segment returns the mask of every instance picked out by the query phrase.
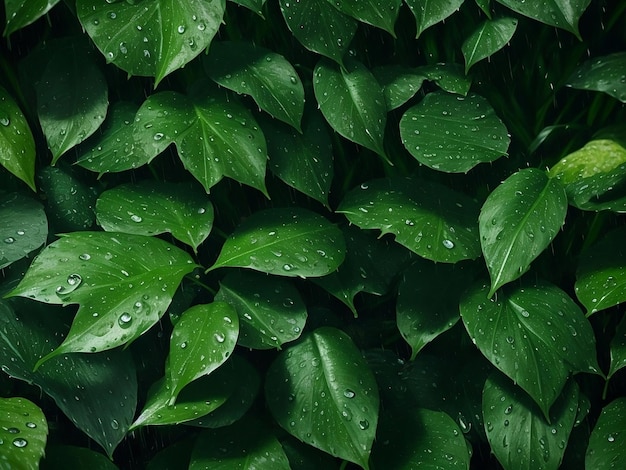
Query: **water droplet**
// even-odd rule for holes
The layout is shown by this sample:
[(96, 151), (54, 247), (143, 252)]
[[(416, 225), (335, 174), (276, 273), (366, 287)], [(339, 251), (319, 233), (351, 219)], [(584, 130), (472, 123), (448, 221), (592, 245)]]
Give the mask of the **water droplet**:
[(31, 422), (26, 422), (25, 424), (27, 428), (33, 429), (37, 428), (37, 425), (35, 423)]
[(158, 132), (154, 134), (153, 139), (156, 141), (160, 141), (164, 136), (164, 134), (160, 132)]
[(223, 343), (225, 341), (225, 337), (224, 334), (218, 332), (214, 334), (214, 336), (215, 340), (219, 343)]
[(504, 410), (504, 414), (508, 415), (511, 414), (513, 407), (514, 406), (510, 405)]
[(1, 125), (6, 127), (9, 126), (10, 122), (10, 120), (8, 117), (4, 116), (0, 117), (0, 123)]
[(77, 289), (81, 285), (82, 281), (82, 277), (78, 274), (70, 274), (67, 278), (66, 283), (67, 281), (67, 286), (58, 286), (56, 289), (56, 293), (59, 295), (65, 295), (70, 293)]
[(206, 211), (206, 209), (202, 207), (198, 209), (197, 212), (199, 214), (204, 214)]
[(285, 264), (284, 266), (283, 264), (283, 270), (287, 271), (291, 271), (293, 269), (293, 265), (289, 264)]
[(108, 16), (109, 16), (110, 19), (116, 19), (117, 16), (115, 12), (110, 12)]
[(110, 424), (111, 424), (111, 428), (115, 430), (119, 429), (119, 422), (115, 419), (113, 419)]
[(366, 419), (359, 421), (359, 426), (361, 430), (366, 430), (369, 428), (369, 424), (368, 420), (364, 420)]
[(448, 249), (452, 249), (455, 245), (454, 244), (451, 240), (445, 239), (442, 242), (443, 246)]
[(139, 301), (137, 301), (133, 306), (133, 308), (134, 312), (138, 314), (142, 312), (144, 308), (144, 306), (143, 302)]
[(127, 312), (123, 312), (118, 319), (118, 323), (120, 327), (125, 329), (129, 327), (132, 322), (132, 316)]
[(292, 84), (296, 84), (297, 82), (297, 78), (295, 76), (291, 76), (290, 79), (290, 80)]
[(7, 432), (11, 434), (19, 434), (20, 432), (20, 430), (14, 427), (9, 427), (11, 428), (6, 429)]
[(26, 447), (28, 445), (28, 441), (26, 439), (22, 438), (15, 438), (12, 443), (15, 447), (22, 448)]
[(84, 254), (79, 255), (79, 259), (86, 261), (90, 259), (92, 257), (88, 254), (86, 253), (82, 253)]
[(346, 398), (350, 398), (350, 399), (355, 397), (355, 395), (356, 395), (354, 391), (350, 389), (346, 389), (343, 393), (343, 394)]
[(185, 342), (184, 342), (180, 344), (180, 348), (183, 349), (185, 349), (187, 347), (187, 343)]
[(137, 223), (142, 222), (143, 218), (135, 214), (132, 214), (130, 217), (132, 221)]
[(183, 34), (184, 33), (186, 28), (185, 27), (184, 25), (179, 25), (177, 29), (177, 30), (179, 34)]
[(607, 438), (608, 442), (612, 442), (611, 443), (615, 441), (615, 436), (611, 434), (609, 434)]
[(8, 237), (4, 239), (4, 242), (7, 244), (11, 244), (15, 242), (15, 239), (12, 237)]

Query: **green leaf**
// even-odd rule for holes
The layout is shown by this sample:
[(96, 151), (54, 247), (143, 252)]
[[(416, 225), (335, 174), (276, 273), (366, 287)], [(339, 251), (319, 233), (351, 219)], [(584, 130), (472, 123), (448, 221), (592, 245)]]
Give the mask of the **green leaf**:
[(626, 103), (626, 71), (626, 52), (620, 52), (604, 56), (587, 61), (578, 68), (569, 78), (566, 85), (574, 88), (579, 89), (603, 92), (617, 99), (623, 103)]
[(396, 65), (387, 65), (372, 69), (373, 74), (383, 89), (386, 106), (389, 111), (397, 108), (408, 102), (418, 92), (427, 76), (415, 72), (413, 69)]
[(69, 333), (62, 345), (39, 361), (37, 366), (57, 355), (69, 352), (95, 352), (110, 349), (133, 341), (158, 322), (170, 303), (173, 295), (183, 276), (193, 270), (195, 266), (187, 253), (159, 239), (120, 233), (88, 232), (77, 232), (66, 235), (49, 245), (36, 257), (21, 282), (9, 295), (26, 297), (50, 304), (79, 304), (80, 306)]
[(38, 19), (47, 13), (57, 4), (59, 0), (4, 0), (5, 7), (6, 23), (3, 35), (6, 37), (10, 36), (13, 32), (17, 31), (33, 23)]
[(255, 349), (264, 349), (279, 348), (284, 344), (299, 338), (306, 322), (307, 312), (305, 305), (295, 287), (288, 280), (272, 277), (251, 271), (235, 271), (228, 274), (220, 283), (220, 289), (215, 297), (215, 301), (226, 302), (234, 308), (240, 320), (240, 328), (238, 344), (244, 347)]
[(340, 11), (360, 21), (380, 28), (388, 32), (395, 38), (394, 26), (403, 0), (343, 0), (341, 1), (327, 0), (331, 3)]
[(454, 263), (464, 259), (473, 259), (479, 256), (480, 252), (476, 222), (478, 211), (477, 203), (462, 193), (451, 190), (440, 184), (414, 178), (404, 178), (397, 177), (369, 181), (349, 192), (341, 203), (337, 211), (345, 214), (350, 222), (364, 229), (380, 229), (383, 234), (394, 233), (397, 242), (424, 258), (439, 262)]
[(50, 445), (46, 447), (46, 454), (41, 463), (41, 470), (62, 470), (68, 468), (88, 468), (91, 470), (117, 470), (118, 467), (114, 464), (102, 454), (87, 448), (68, 445)]
[(626, 433), (626, 398), (622, 397), (613, 401), (603, 408), (599, 418), (591, 434), (585, 458), (585, 468), (601, 470), (619, 468), (626, 458), (626, 446), (623, 445), (623, 440)]
[(77, 0), (76, 8), (81, 24), (105, 58), (131, 75), (154, 76), (157, 86), (165, 76), (176, 70), (183, 67), (208, 47), (219, 28), (223, 19), (225, 7), (225, 0), (207, 2), (203, 0), (184, 0), (173, 2), (166, 0), (144, 0), (140, 2), (124, 2), (104, 3), (98, 0)]
[(435, 170), (456, 173), (465, 173), (480, 163), (493, 161), (506, 154), (510, 141), (506, 128), (487, 101), (479, 95), (470, 94), (466, 97), (458, 96), (442, 92), (429, 93), (420, 103), (407, 110), (400, 122), (400, 130), (403, 144), (410, 154), (423, 164)]
[(465, 71), (467, 73), (473, 64), (485, 58), (489, 57), (504, 47), (512, 38), (516, 30), (518, 21), (510, 17), (505, 17), (494, 20), (488, 20), (482, 23), (470, 36), (466, 38), (462, 46), (462, 51), (466, 62)]
[(312, 0), (302, 1), (280, 0), (280, 9), (288, 27), (295, 38), (307, 49), (329, 58), (343, 66), (343, 59), (357, 30), (357, 22), (349, 16), (342, 13), (326, 0)]
[(304, 90), (298, 74), (290, 63), (281, 55), (247, 42), (220, 41), (213, 43), (204, 63), (208, 75), (219, 84), (240, 94), (251, 95), (259, 107), (274, 117), (300, 130), (300, 124), (304, 109)]
[(146, 470), (188, 470), (192, 450), (195, 444), (195, 439), (191, 439), (185, 436), (173, 444), (161, 450), (150, 460), (146, 466)]
[(491, 0), (475, 0), (476, 5), (481, 9), (486, 16), (490, 19), (492, 18), (490, 7), (490, 4)]
[(46, 445), (48, 430), (47, 422), (42, 410), (29, 400), (17, 397), (0, 398), (0, 441), (4, 444), (0, 456), (0, 467), (8, 469), (38, 469), (40, 460), (44, 454), (44, 449)]
[(582, 41), (578, 28), (578, 21), (592, 0), (548, 0), (540, 2), (524, 2), (517, 0), (497, 0), (497, 2), (523, 15), (551, 26), (555, 26), (561, 28), (574, 34), (578, 39)]
[(430, 81), (435, 82), (438, 87), (447, 92), (467, 96), (472, 83), (470, 78), (464, 74), (463, 69), (460, 65), (451, 63), (448, 64), (444, 63), (442, 64), (428, 65), (415, 68), (414, 72), (425, 76)]
[(361, 63), (351, 59), (345, 60), (345, 69), (340, 67), (323, 58), (314, 69), (314, 92), (319, 106), (324, 116), (333, 129), (346, 138), (369, 149), (386, 158), (383, 142), (387, 111), (385, 103), (385, 99), (381, 86), (369, 70)]
[(108, 105), (108, 88), (104, 76), (87, 50), (87, 46), (70, 44), (71, 51), (64, 49), (56, 51), (46, 67), (41, 78), (36, 84), (38, 117), (49, 148), (52, 154), (52, 164), (54, 165), (62, 155), (94, 133), (104, 121)]
[(98, 223), (108, 232), (121, 232), (140, 235), (153, 235), (169, 232), (177, 239), (191, 246), (197, 253), (197, 248), (208, 236), (212, 227), (214, 215), (213, 207), (206, 194), (195, 187), (182, 183), (145, 182), (135, 185), (122, 185), (102, 193), (97, 202), (96, 208)]
[(576, 275), (575, 291), (578, 298), (585, 307), (589, 315), (601, 310), (617, 305), (626, 300), (626, 249), (623, 244), (626, 239), (626, 227), (620, 227), (605, 235), (594, 245), (581, 256)]
[(280, 425), (288, 432), (304, 442), (330, 454), (355, 463), (366, 469), (370, 468), (368, 461), (377, 426), (379, 401), (377, 386), (374, 377), (359, 351), (345, 333), (331, 327), (323, 327), (306, 336), (302, 341), (280, 354), (270, 367), (266, 380), (266, 398), (271, 412)]
[(48, 233), (48, 226), (45, 213), (40, 203), (28, 197), (22, 196), (18, 192), (0, 196), (0, 270), (17, 260), (26, 256), (31, 252), (45, 243)]
[(247, 8), (263, 18), (263, 14), (262, 10), (264, 3), (265, 5), (266, 0), (230, 0), (230, 1), (239, 5)]
[(561, 463), (575, 419), (579, 393), (578, 386), (571, 379), (550, 411), (548, 422), (537, 405), (521, 390), (500, 374), (496, 373), (488, 378), (483, 391), (483, 412), (487, 437), (493, 453), (505, 469), (538, 468), (549, 470), (557, 470)]
[(174, 327), (171, 337), (170, 343), (168, 384), (171, 389), (171, 396), (170, 405), (174, 404), (176, 398), (182, 389), (188, 384), (204, 375), (208, 375), (222, 365), (227, 359), (235, 348), (239, 331), (239, 321), (237, 313), (230, 305), (224, 302), (215, 302), (208, 304), (198, 304), (186, 310)]
[(459, 9), (464, 0), (405, 0), (416, 19), (417, 27), (416, 38), (420, 36), (422, 32), (431, 26), (436, 24), (446, 19)]
[(626, 367), (626, 317), (623, 316), (616, 329), (615, 334), (610, 344), (610, 369), (607, 377), (610, 378), (619, 370)]
[(17, 104), (6, 90), (0, 86), (0, 164), (11, 173), (23, 181), (34, 191), (36, 190), (34, 179), (36, 150), (33, 135), (26, 119)]
[(467, 291), (460, 302), (460, 310), (464, 325), (474, 343), (489, 361), (528, 393), (539, 406), (547, 418), (550, 408), (561, 392), (570, 374), (578, 372), (600, 373), (596, 358), (595, 341), (593, 330), (576, 303), (557, 287), (546, 283), (532, 285), (526, 284), (499, 292), (495, 300), (487, 298), (488, 286), (477, 284)]
[(207, 192), (225, 176), (232, 178), (266, 193), (264, 180), (267, 156), (265, 139), (250, 111), (235, 99), (219, 91), (207, 90), (196, 96), (187, 96), (171, 91), (161, 92), (150, 96), (142, 105), (135, 116), (134, 135), (135, 146), (141, 147), (153, 158), (167, 148), (171, 143), (175, 143), (181, 159), (185, 167), (204, 187)]
[(222, 267), (244, 267), (271, 274), (286, 276), (312, 277), (323, 276), (335, 270), (343, 262), (345, 255), (345, 242), (341, 231), (322, 216), (303, 208), (276, 208), (256, 212), (243, 222), (226, 241), (215, 263), (210, 270)]
[(491, 279), (491, 289), (488, 296), (491, 297), (499, 287), (518, 278), (528, 270), (530, 264), (550, 243), (556, 236), (564, 222), (567, 210), (567, 199), (564, 189), (557, 181), (548, 178), (545, 172), (532, 168), (518, 171), (508, 178), (489, 195), (480, 212), (479, 225), (482, 249)]

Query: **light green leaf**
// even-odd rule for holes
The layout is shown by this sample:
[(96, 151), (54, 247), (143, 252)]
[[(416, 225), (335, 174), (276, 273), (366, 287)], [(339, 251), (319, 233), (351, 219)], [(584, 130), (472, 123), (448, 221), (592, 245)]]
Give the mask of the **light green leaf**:
[(293, 67), (283, 56), (266, 49), (247, 42), (220, 41), (213, 43), (204, 63), (208, 75), (219, 84), (240, 94), (251, 95), (259, 107), (274, 117), (286, 123), (299, 130), (304, 107), (304, 90), (298, 74)]
[(499, 292), (496, 299), (488, 299), (488, 286), (477, 284), (467, 291), (460, 303), (460, 310), (464, 325), (474, 343), (489, 361), (528, 393), (539, 406), (547, 418), (550, 408), (561, 392), (570, 374), (578, 372), (601, 373), (596, 359), (595, 338), (592, 328), (575, 302), (557, 287), (546, 283), (526, 284)]
[(217, 0), (209, 2), (202, 0), (182, 0), (174, 2), (167, 0), (144, 0), (140, 2), (118, 2), (110, 3), (97, 0), (77, 0), (76, 9), (81, 24), (105, 58), (131, 75), (154, 76), (157, 86), (166, 75), (184, 66), (208, 47), (219, 28), (223, 19), (225, 7), (225, 0)]
[(263, 18), (263, 14), (262, 9), (266, 1), (267, 0), (230, 0), (230, 1), (239, 5), (247, 8)]
[(626, 52), (619, 52), (609, 55), (595, 58), (584, 63), (576, 70), (568, 80), (566, 85), (578, 89), (597, 91), (606, 93), (626, 104)]
[(585, 469), (605, 470), (619, 468), (626, 459), (626, 446), (624, 445), (624, 438), (626, 435), (626, 397), (620, 397), (604, 407), (590, 437), (585, 460)]
[(476, 222), (478, 211), (477, 203), (462, 193), (451, 190), (440, 184), (414, 178), (404, 178), (396, 177), (369, 181), (349, 192), (341, 203), (337, 211), (345, 214), (350, 222), (364, 229), (380, 229), (383, 235), (389, 233), (395, 234), (397, 242), (424, 258), (439, 262), (454, 263), (464, 259), (473, 259), (480, 256), (478, 234)]
[(343, 1), (327, 0), (332, 4), (340, 11), (360, 21), (380, 28), (388, 32), (395, 38), (394, 26), (403, 0), (341, 0)]
[(459, 9), (464, 0), (405, 0), (416, 19), (417, 27), (416, 37), (419, 37), (424, 30), (446, 19)]
[(372, 69), (373, 74), (383, 88), (386, 105), (389, 111), (398, 108), (408, 101), (419, 91), (426, 76), (415, 72), (413, 69), (396, 65), (388, 65)]
[(45, 213), (40, 203), (28, 197), (23, 196), (17, 193), (13, 193), (5, 195), (0, 195), (0, 270), (17, 260), (26, 256), (45, 242), (48, 234), (48, 226)]
[(177, 239), (193, 247), (196, 253), (198, 247), (208, 236), (212, 227), (214, 215), (213, 207), (205, 193), (194, 186), (182, 183), (145, 182), (135, 185), (122, 185), (102, 193), (97, 201), (96, 208), (98, 223), (108, 232), (121, 232), (140, 235), (153, 235), (169, 232)]
[(271, 274), (286, 276), (312, 277), (323, 276), (335, 270), (343, 262), (345, 255), (345, 242), (341, 231), (322, 216), (303, 208), (276, 208), (256, 212), (243, 222), (225, 242), (217, 259), (211, 270), (222, 267), (244, 267)]
[(240, 330), (237, 342), (244, 347), (256, 349), (264, 349), (279, 348), (284, 344), (299, 338), (306, 322), (307, 312), (305, 305), (295, 287), (287, 280), (248, 271), (236, 271), (228, 274), (220, 283), (220, 289), (215, 297), (216, 301), (226, 302), (234, 308), (240, 320)]
[(482, 249), (491, 279), (491, 289), (488, 296), (491, 297), (499, 287), (518, 278), (528, 270), (530, 264), (550, 243), (556, 236), (564, 222), (567, 210), (567, 199), (564, 189), (557, 181), (548, 178), (545, 172), (532, 168), (519, 171), (508, 178), (489, 195), (482, 208), (479, 219), (479, 227)]
[(14, 32), (19, 30), (28, 25), (31, 24), (44, 15), (49, 11), (57, 4), (59, 0), (4, 0), (5, 7), (6, 23), (5, 29), (3, 35), (7, 37)]
[(452, 63), (439, 64), (422, 66), (413, 69), (415, 73), (423, 75), (430, 81), (432, 81), (443, 90), (447, 92), (467, 96), (472, 83), (470, 78), (464, 74), (462, 66)]
[(400, 131), (404, 146), (419, 162), (435, 170), (456, 173), (465, 173), (480, 163), (493, 161), (506, 154), (510, 141), (506, 128), (487, 101), (479, 95), (470, 94), (466, 97), (458, 96), (442, 92), (429, 93), (420, 103), (407, 110), (400, 122)]
[(324, 116), (333, 129), (346, 138), (369, 149), (386, 158), (383, 142), (387, 111), (385, 103), (385, 99), (381, 86), (371, 73), (363, 64), (352, 59), (345, 59), (345, 70), (327, 60), (323, 59), (316, 66), (314, 72), (314, 92), (319, 106)]
[(181, 250), (159, 239), (120, 233), (88, 232), (77, 232), (65, 235), (45, 248), (34, 260), (21, 282), (9, 295), (26, 297), (50, 304), (79, 304), (80, 306), (69, 333), (62, 345), (39, 361), (37, 366), (57, 355), (69, 352), (95, 352), (110, 349), (133, 341), (158, 322), (170, 303), (173, 295), (183, 276), (193, 270), (195, 266), (190, 256)]
[(330, 454), (355, 463), (366, 469), (370, 468), (368, 461), (377, 426), (379, 401), (378, 390), (374, 377), (359, 351), (346, 334), (334, 328), (323, 327), (306, 336), (302, 341), (280, 354), (270, 367), (266, 380), (266, 398), (272, 415), (285, 430), (304, 442)]
[(87, 448), (68, 445), (50, 445), (46, 447), (46, 454), (41, 463), (41, 470), (62, 470), (66, 468), (80, 468), (94, 470), (118, 470), (117, 466), (103, 454)]
[(202, 94), (187, 96), (172, 91), (160, 92), (149, 97), (142, 105), (137, 113), (134, 126), (134, 134), (135, 146), (140, 146), (152, 158), (167, 148), (171, 143), (175, 143), (181, 160), (186, 168), (204, 187), (207, 192), (225, 176), (232, 178), (266, 193), (264, 180), (267, 156), (265, 140), (251, 112), (234, 98), (220, 91), (203, 90)]
[(504, 47), (512, 39), (517, 27), (517, 20), (509, 17), (504, 17), (494, 20), (488, 20), (482, 23), (464, 42), (462, 46), (462, 51), (466, 62), (465, 71), (467, 73), (473, 64), (485, 58), (489, 57)]
[(616, 329), (615, 334), (610, 344), (610, 369), (607, 378), (609, 379), (619, 370), (626, 367), (626, 315), (620, 321)]
[(33, 136), (27, 121), (17, 104), (6, 90), (0, 86), (0, 164), (11, 173), (23, 181), (34, 191), (36, 190), (34, 179), (36, 150)]
[(493, 453), (506, 470), (539, 468), (547, 470), (557, 470), (561, 464), (570, 433), (573, 427), (578, 403), (579, 389), (574, 381), (570, 380), (560, 396), (550, 410), (549, 421), (546, 420), (537, 405), (522, 391), (501, 374), (495, 373), (490, 376), (485, 384), (483, 394), (483, 412), (487, 437)]
[(48, 428), (47, 422), (42, 410), (29, 400), (18, 397), (0, 398), (0, 441), (4, 444), (0, 452), (0, 467), (4, 469), (31, 469), (35, 470), (39, 468), (39, 462), (43, 455), (47, 440)]

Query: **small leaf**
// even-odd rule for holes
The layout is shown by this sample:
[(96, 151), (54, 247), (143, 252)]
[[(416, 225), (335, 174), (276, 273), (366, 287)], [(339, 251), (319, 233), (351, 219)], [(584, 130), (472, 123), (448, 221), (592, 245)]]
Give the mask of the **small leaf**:
[(405, 0), (416, 19), (417, 27), (416, 38), (420, 36), (422, 32), (431, 26), (436, 24), (446, 19), (459, 9), (464, 0)]
[(402, 0), (389, 0), (385, 1), (375, 0), (342, 0), (341, 2), (337, 1), (332, 2), (338, 10), (360, 21), (380, 28), (388, 32), (395, 38), (394, 25), (399, 12)]
[(626, 398), (621, 396), (603, 408), (599, 418), (592, 432), (590, 437), (585, 459), (585, 468), (602, 470), (618, 468), (626, 460), (626, 446), (623, 445), (626, 434)]
[(371, 71), (382, 87), (388, 111), (398, 108), (410, 100), (420, 89), (427, 76), (417, 73), (412, 69), (395, 65), (389, 65), (375, 68)]
[(334, 328), (323, 327), (306, 336), (302, 341), (280, 354), (270, 367), (266, 380), (266, 398), (272, 415), (285, 430), (304, 442), (337, 457), (353, 462), (367, 469), (370, 452), (377, 428), (379, 400), (377, 386), (373, 375), (358, 350), (346, 334)]
[(244, 267), (274, 275), (309, 277), (323, 276), (335, 270), (343, 262), (345, 255), (345, 242), (341, 231), (322, 216), (303, 208), (277, 208), (259, 211), (253, 214), (240, 225), (224, 244), (217, 260), (210, 270), (222, 267)]
[(626, 367), (626, 315), (620, 321), (616, 329), (615, 334), (610, 344), (610, 369), (607, 377), (610, 378), (619, 370)]
[(33, 23), (38, 19), (47, 13), (57, 4), (59, 0), (4, 0), (5, 7), (6, 23), (3, 35), (7, 37), (14, 32), (19, 30)]
[(447, 92), (467, 96), (472, 83), (470, 78), (463, 73), (463, 69), (460, 65), (451, 63), (448, 64), (444, 63), (442, 64), (428, 65), (415, 68), (414, 72), (425, 76), (430, 81), (435, 82), (438, 87)]
[(429, 93), (419, 104), (406, 111), (401, 120), (400, 127), (402, 141), (406, 149), (421, 163), (435, 170), (457, 173), (467, 172), (479, 163), (493, 161), (506, 154), (510, 141), (506, 128), (487, 101), (479, 95), (471, 94), (465, 98), (441, 92)]
[(491, 278), (491, 289), (489, 294), (490, 298), (499, 287), (518, 278), (528, 269), (530, 264), (550, 243), (556, 236), (564, 222), (567, 210), (567, 198), (564, 190), (558, 182), (549, 178), (544, 172), (533, 168), (519, 171), (508, 178), (489, 195), (482, 208), (479, 219), (479, 226), (482, 249)]
[(0, 441), (4, 444), (0, 455), (1, 467), (7, 469), (38, 469), (40, 460), (44, 454), (47, 439), (48, 427), (46, 419), (41, 409), (27, 399), (16, 397), (0, 398)]
[(473, 64), (485, 58), (489, 57), (504, 47), (512, 39), (517, 27), (517, 20), (509, 17), (505, 17), (494, 20), (488, 20), (482, 23), (464, 42), (462, 46), (462, 51), (466, 62), (465, 71), (467, 73)]
[(585, 62), (570, 76), (566, 85), (578, 89), (589, 90), (603, 92), (617, 99), (623, 103), (626, 103), (626, 52), (621, 52), (595, 58)]
[(265, 5), (266, 0), (230, 0), (230, 1), (239, 5), (247, 8), (263, 18), (263, 14), (262, 10), (264, 3)]
[(475, 0), (476, 5), (480, 8), (485, 15), (490, 19), (492, 18), (491, 14), (490, 5), (491, 0)]
[(50, 445), (46, 447), (46, 454), (41, 463), (41, 470), (61, 470), (65, 468), (88, 468), (91, 470), (118, 470), (117, 466), (103, 454), (87, 448), (68, 445)]

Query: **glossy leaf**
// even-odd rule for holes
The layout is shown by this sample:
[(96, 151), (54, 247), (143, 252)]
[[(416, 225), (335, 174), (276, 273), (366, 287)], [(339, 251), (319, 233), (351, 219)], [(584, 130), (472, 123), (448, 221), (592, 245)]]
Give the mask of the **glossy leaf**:
[(419, 90), (427, 76), (414, 72), (414, 69), (407, 68), (395, 65), (385, 66), (374, 68), (372, 72), (382, 87), (385, 99), (386, 106), (389, 111), (397, 108), (401, 106), (411, 99)]
[(433, 81), (438, 87), (447, 92), (467, 96), (472, 83), (470, 78), (463, 73), (463, 69), (460, 65), (452, 63), (445, 64), (440, 64), (421, 66), (414, 69), (415, 73), (424, 75), (429, 81)]
[(490, 8), (490, 4), (491, 0), (474, 0), (477, 5), (482, 11), (489, 19), (492, 19), (491, 11)]
[(488, 20), (482, 23), (470, 36), (466, 38), (462, 46), (462, 50), (465, 60), (465, 72), (467, 73), (473, 64), (485, 58), (489, 57), (504, 47), (512, 39), (517, 27), (517, 20), (509, 17), (505, 17), (494, 20)]
[(31, 24), (44, 15), (49, 11), (57, 4), (59, 0), (4, 0), (5, 7), (6, 23), (3, 35), (7, 37), (11, 34)]
[(505, 469), (538, 468), (549, 470), (557, 470), (561, 463), (575, 419), (579, 392), (578, 387), (574, 381), (570, 380), (550, 411), (548, 422), (538, 407), (525, 393), (500, 374), (496, 373), (489, 377), (483, 390), (483, 411), (488, 440), (495, 456)]
[(239, 321), (237, 313), (229, 304), (222, 302), (214, 302), (209, 304), (197, 304), (185, 311), (180, 319), (176, 324), (172, 333), (170, 343), (168, 384), (171, 388), (171, 397), (170, 404), (174, 404), (175, 399), (183, 388), (191, 382), (214, 371), (223, 364), (234, 350), (239, 332)]
[(510, 141), (506, 128), (487, 101), (479, 95), (469, 94), (466, 98), (441, 92), (429, 94), (419, 103), (404, 114), (400, 123), (402, 141), (406, 149), (421, 163), (435, 170), (457, 173), (465, 173), (480, 163), (493, 161), (506, 154)]
[(345, 61), (345, 70), (327, 60), (320, 61), (314, 69), (314, 92), (319, 106), (324, 116), (333, 129), (346, 138), (369, 149), (386, 158), (383, 142), (387, 111), (385, 103), (385, 98), (381, 87), (370, 71), (361, 63), (351, 59)]
[(137, 185), (124, 185), (118, 186), (101, 194), (97, 202), (96, 208), (98, 223), (108, 232), (121, 232), (140, 235), (153, 235), (169, 232), (177, 239), (193, 247), (196, 252), (198, 247), (208, 236), (212, 227), (214, 215), (213, 207), (205, 193), (190, 185), (169, 183), (144, 182)]
[(11, 173), (23, 181), (34, 191), (36, 190), (34, 178), (36, 150), (33, 136), (27, 121), (17, 104), (6, 90), (0, 86), (0, 164)]
[(103, 454), (87, 448), (68, 445), (50, 445), (46, 447), (46, 454), (40, 465), (41, 470), (62, 470), (66, 468), (88, 468), (91, 470), (117, 470), (118, 467), (113, 463)]
[(266, 0), (230, 0), (230, 1), (239, 5), (247, 8), (255, 13), (260, 16), (263, 17), (262, 9), (264, 4), (265, 4)]
[(207, 90), (197, 95), (187, 96), (174, 92), (167, 91), (151, 95), (142, 105), (137, 113), (134, 126), (134, 138), (135, 146), (140, 146), (153, 158), (167, 148), (171, 143), (175, 143), (180, 157), (185, 167), (204, 187), (207, 192), (225, 176), (229, 177), (265, 192), (264, 180), (267, 155), (265, 139), (250, 111), (233, 98), (220, 91)]
[(0, 195), (0, 269), (5, 268), (15, 261), (24, 257), (45, 243), (48, 233), (48, 225), (44, 210), (40, 203), (28, 197), (23, 196), (17, 193)]
[(330, 1), (338, 10), (360, 21), (380, 28), (388, 32), (395, 37), (394, 26), (402, 0), (343, 0), (341, 1)]
[(419, 37), (424, 30), (446, 19), (459, 9), (464, 0), (405, 0), (415, 17), (417, 25), (417, 30), (416, 37)]
[(212, 44), (210, 51), (204, 63), (209, 76), (220, 85), (241, 94), (251, 95), (259, 107), (274, 117), (286, 123), (299, 130), (304, 107), (304, 90), (298, 74), (290, 63), (281, 55), (246, 42), (219, 41)]
[(567, 199), (564, 189), (557, 181), (550, 179), (544, 172), (537, 169), (530, 168), (519, 171), (508, 178), (489, 195), (480, 212), (479, 225), (482, 249), (491, 279), (491, 289), (488, 296), (491, 297), (499, 287), (518, 278), (527, 271), (531, 263), (550, 243), (556, 236), (564, 222), (567, 210)]
[(610, 344), (610, 369), (608, 374), (608, 378), (612, 377), (617, 371), (625, 367), (626, 367), (626, 317), (622, 317), (622, 319), (619, 323), (616, 329), (615, 334)]
[(371, 180), (349, 192), (340, 205), (337, 211), (345, 214), (350, 222), (364, 229), (380, 229), (382, 234), (393, 233), (397, 242), (424, 258), (439, 262), (455, 263), (461, 260), (477, 258), (480, 254), (476, 223), (478, 208), (476, 202), (462, 193), (451, 190), (440, 184), (414, 178), (396, 178)]
[(603, 92), (617, 99), (623, 103), (626, 103), (626, 52), (619, 52), (609, 55), (595, 58), (584, 63), (576, 70), (568, 80), (567, 85), (574, 88), (579, 89)]
[(0, 441), (3, 445), (0, 452), (0, 467), (8, 469), (14, 468), (18, 469), (38, 469), (40, 460), (44, 454), (48, 431), (48, 424), (42, 410), (32, 402), (24, 398), (16, 397), (0, 398)]
[(313, 277), (325, 275), (335, 270), (345, 258), (345, 241), (340, 230), (323, 217), (306, 209), (298, 208), (276, 208), (256, 212), (243, 222), (225, 242), (216, 262), (210, 269), (225, 267), (244, 267), (271, 274), (286, 276)]
[(220, 289), (215, 297), (215, 301), (226, 302), (234, 308), (240, 320), (240, 328), (239, 337), (237, 341), (241, 346), (254, 349), (264, 349), (279, 348), (284, 344), (299, 338), (306, 322), (307, 312), (305, 305), (295, 287), (287, 280), (248, 271), (236, 271), (228, 274), (220, 283)]
[(131, 75), (154, 76), (157, 86), (165, 76), (187, 64), (208, 47), (222, 22), (225, 8), (225, 0), (217, 0), (209, 2), (202, 0), (183, 0), (175, 2), (164, 0), (146, 0), (139, 2), (124, 2), (104, 3), (98, 0), (77, 0), (76, 8), (81, 24), (105, 58)]
[(626, 446), (623, 445), (623, 440), (626, 433), (626, 397), (620, 397), (603, 408), (599, 418), (591, 434), (585, 460), (585, 467), (589, 469), (597, 469), (599, 470), (619, 468), (626, 458)]
[(488, 286), (476, 284), (466, 292), (460, 303), (460, 310), (464, 325), (472, 340), (487, 359), (529, 394), (548, 418), (550, 408), (561, 392), (570, 374), (580, 372), (601, 373), (596, 358), (594, 333), (577, 304), (557, 287), (546, 283), (532, 285), (526, 284), (499, 292), (495, 299), (488, 299)]
[(304, 442), (330, 454), (358, 464), (365, 469), (369, 468), (368, 461), (377, 426), (379, 399), (375, 379), (358, 350), (346, 334), (334, 328), (323, 327), (306, 336), (302, 341), (280, 354), (270, 367), (266, 380), (266, 398), (271, 412), (280, 425), (288, 432)]
[(187, 253), (159, 239), (119, 233), (89, 232), (78, 232), (65, 235), (45, 248), (34, 260), (21, 282), (9, 295), (26, 297), (50, 304), (79, 304), (80, 306), (69, 333), (63, 344), (38, 362), (37, 366), (57, 355), (69, 352), (95, 352), (110, 349), (133, 341), (158, 322), (170, 303), (171, 299), (183, 276), (192, 271), (195, 266)]

